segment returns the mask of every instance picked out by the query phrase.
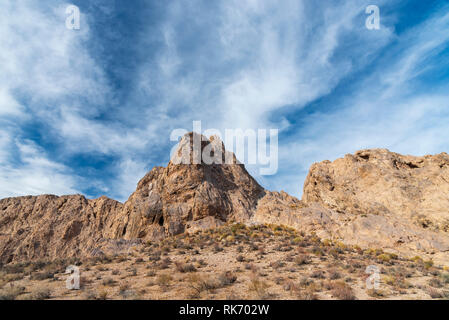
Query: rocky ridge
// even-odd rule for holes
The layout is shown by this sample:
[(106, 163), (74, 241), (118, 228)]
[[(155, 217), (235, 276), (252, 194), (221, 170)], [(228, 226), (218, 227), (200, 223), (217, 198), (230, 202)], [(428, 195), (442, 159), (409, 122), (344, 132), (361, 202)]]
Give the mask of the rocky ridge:
[[(314, 233), (324, 239), (333, 239), (368, 248), (380, 248), (407, 255), (431, 255), (434, 260), (443, 263), (449, 262), (449, 237), (448, 232), (449, 206), (449, 156), (444, 153), (438, 155), (421, 157), (403, 156), (384, 149), (363, 150), (334, 161), (325, 161), (312, 165), (305, 183), (302, 201), (283, 192), (273, 192), (263, 189), (234, 157), (232, 164), (183, 164), (181, 160), (187, 155), (191, 161), (195, 153), (183, 153), (192, 150), (192, 142), (196, 134), (191, 133), (183, 137), (172, 159), (166, 167), (156, 167), (140, 180), (136, 190), (124, 204), (105, 197), (89, 200), (80, 195), (58, 197), (49, 195), (0, 199), (0, 261), (4, 263), (43, 259), (98, 255), (126, 250), (142, 241), (159, 241), (164, 238), (182, 233), (217, 227), (229, 222), (240, 222), (248, 224), (281, 224), (309, 233)], [(221, 141), (215, 137), (208, 139), (201, 136), (201, 152), (206, 150), (214, 158), (228, 156)]]

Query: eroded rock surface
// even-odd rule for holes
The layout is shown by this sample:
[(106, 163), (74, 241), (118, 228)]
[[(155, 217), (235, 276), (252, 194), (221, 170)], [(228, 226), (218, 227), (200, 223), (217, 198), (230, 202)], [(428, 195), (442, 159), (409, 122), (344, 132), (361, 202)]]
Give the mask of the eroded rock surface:
[(349, 242), (363, 246), (376, 246), (392, 248), (413, 253), (431, 253), (448, 261), (449, 238), (449, 155), (445, 153), (432, 156), (428, 155), (422, 157), (406, 156), (391, 152), (385, 149), (359, 150), (353, 155), (349, 154), (333, 162), (325, 161), (312, 165), (304, 185), (303, 201), (307, 206), (318, 205), (337, 212), (340, 222), (335, 230), (334, 234)]
[[(143, 241), (156, 241), (172, 235), (218, 227), (228, 222), (241, 222), (249, 224), (281, 224), (326, 239), (335, 239), (364, 248), (381, 248), (407, 255), (431, 255), (435, 261), (449, 262), (449, 182), (449, 157), (446, 153), (421, 157), (403, 156), (384, 149), (363, 150), (332, 162), (326, 161), (312, 165), (305, 183), (302, 201), (283, 192), (271, 192), (263, 189), (237, 160), (233, 154), (225, 151), (222, 143), (217, 137), (208, 138), (191, 133), (184, 136), (167, 167), (156, 167), (140, 180), (136, 190), (124, 204), (104, 197), (94, 200), (89, 200), (80, 195), (58, 197), (49, 195), (0, 199), (0, 262), (4, 263), (22, 261), (87, 256), (126, 252)], [(200, 152), (193, 152), (193, 139), (200, 139)], [(196, 158), (198, 154), (210, 155), (204, 159)]]
[(81, 195), (65, 196), (59, 197), (51, 195), (43, 195), (41, 196), (33, 196), (10, 198), (0, 200), (0, 262), (5, 263), (17, 261), (35, 260), (45, 258), (51, 259), (85, 255), (89, 255), (94, 248), (98, 247), (97, 243), (102, 238), (108, 238), (112, 236), (112, 224), (117, 220), (122, 209), (122, 204), (114, 200), (104, 197), (90, 201)]
[[(230, 221), (244, 222), (250, 218), (260, 197), (264, 195), (264, 190), (248, 173), (243, 164), (238, 164), (233, 154), (233, 164), (225, 164), (225, 152), (221, 154), (223, 164), (207, 164), (203, 163), (193, 164), (178, 163), (183, 151), (188, 150), (192, 151), (194, 134), (189, 134), (183, 138), (178, 149), (166, 168), (157, 167), (148, 173), (138, 184), (137, 189), (125, 204), (123, 212), (123, 219), (118, 222), (115, 236), (127, 239), (140, 238), (155, 240), (187, 231), (189, 227), (200, 228), (208, 228), (217, 226)], [(209, 140), (203, 136), (201, 151), (210, 150), (212, 154), (218, 148), (224, 150), (222, 143), (215, 138)], [(189, 163), (194, 162), (190, 159)]]

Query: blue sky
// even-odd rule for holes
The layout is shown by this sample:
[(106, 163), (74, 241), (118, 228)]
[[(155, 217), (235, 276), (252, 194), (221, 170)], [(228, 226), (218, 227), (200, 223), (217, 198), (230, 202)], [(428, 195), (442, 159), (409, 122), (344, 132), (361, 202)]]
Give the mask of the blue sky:
[[(0, 4), (0, 197), (47, 193), (58, 194), (82, 193), (92, 198), (103, 194), (122, 201), (126, 200), (142, 176), (154, 166), (167, 164), (173, 144), (169, 138), (174, 128), (192, 129), (192, 120), (202, 120), (202, 128), (235, 129), (279, 128), (279, 170), (275, 176), (259, 176), (257, 167), (249, 167), (250, 172), (269, 190), (283, 190), (300, 197), (304, 180), (311, 163), (327, 159), (331, 160), (364, 148), (386, 148), (396, 152), (419, 155), (447, 152), (449, 147), (449, 6), (446, 1), (385, 1), (370, 0), (336, 1), (289, 0), (166, 1), (52, 1), (2, 0)], [(68, 30), (65, 26), (66, 8), (71, 3), (81, 9), (81, 30)], [(365, 8), (371, 4), (380, 6), (381, 30), (367, 30)]]

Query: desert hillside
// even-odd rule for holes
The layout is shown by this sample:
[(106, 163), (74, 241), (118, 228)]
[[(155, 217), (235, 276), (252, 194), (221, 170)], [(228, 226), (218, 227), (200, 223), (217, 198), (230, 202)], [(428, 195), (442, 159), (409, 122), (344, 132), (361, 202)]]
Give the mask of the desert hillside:
[[(433, 260), (424, 260), (421, 256), (409, 259), (377, 249), (362, 249), (357, 246), (349, 246), (340, 242), (321, 239), (313, 234), (306, 234), (287, 227), (272, 225), (256, 225), (248, 227), (242, 224), (231, 224), (191, 234), (186, 233), (155, 242), (124, 244), (112, 253), (89, 258), (30, 262), (6, 265), (2, 269), (0, 280), (0, 299), (87, 299), (91, 300), (118, 299), (216, 299), (224, 300), (245, 299), (299, 299), (303, 300), (332, 299), (350, 300), (359, 299), (432, 299), (449, 298), (449, 270), (433, 264)], [(78, 265), (80, 272), (80, 290), (70, 290), (65, 287), (69, 275), (64, 272), (68, 265)], [(367, 270), (375, 266), (379, 273), (379, 287), (367, 288), (366, 281), (370, 274)]]
[[(338, 284), (314, 283), (322, 289), (328, 287), (328, 293), (319, 293), (309, 288), (306, 292), (298, 287), (296, 295), (291, 296), (298, 276), (308, 272), (316, 273), (316, 279), (325, 279), (327, 273), (333, 280), (351, 278), (349, 270), (358, 269), (377, 261), (390, 267), (384, 273), (402, 281), (419, 273), (418, 288), (408, 292), (401, 281), (394, 293), (372, 293), (423, 298), (429, 291), (425, 284), (432, 276), (440, 279), (441, 273), (449, 264), (449, 157), (446, 153), (423, 157), (403, 156), (384, 149), (361, 150), (334, 162), (326, 161), (312, 165), (305, 183), (302, 201), (283, 192), (271, 192), (261, 187), (235, 158), (233, 164), (181, 164), (173, 158), (165, 168), (156, 167), (140, 180), (135, 191), (124, 204), (104, 197), (90, 201), (81, 195), (61, 196), (45, 195), (0, 199), (0, 261), (3, 265), (3, 285), (16, 280), (19, 287), (24, 278), (29, 280), (50, 265), (52, 279), (56, 279), (61, 266), (68, 261), (84, 261), (83, 265), (97, 266), (103, 280), (107, 273), (100, 270), (101, 261), (108, 261), (104, 271), (113, 272), (110, 283), (119, 283), (118, 276), (135, 269), (141, 274), (144, 267), (153, 270), (162, 258), (166, 269), (172, 267), (183, 270), (178, 264), (192, 264), (192, 268), (212, 273), (224, 271), (222, 288), (235, 285), (232, 274), (241, 272), (249, 282), (255, 274), (267, 274), (262, 269), (285, 269), (278, 280), (271, 279), (281, 287), (292, 286), (288, 294), (277, 288), (270, 293), (279, 298), (311, 297), (328, 298), (338, 295), (333, 286), (349, 286), (347, 295), (364, 298), (357, 288), (350, 286), (351, 280)], [(202, 151), (205, 147), (214, 152), (225, 147), (218, 138), (203, 138)], [(174, 157), (183, 157), (181, 146), (192, 148), (193, 132), (184, 136)], [(175, 298), (178, 291), (168, 291), (159, 283), (159, 297)], [(183, 294), (198, 298), (213, 292), (208, 289), (185, 292)], [(239, 230), (246, 230), (245, 237), (228, 230), (233, 225), (241, 226)], [(216, 297), (234, 296), (233, 290), (226, 289)], [(8, 276), (14, 265), (21, 277)], [(255, 288), (255, 295), (246, 295), (242, 298), (265, 296)], [(191, 287), (196, 289), (198, 278), (190, 277)], [(145, 298), (154, 297), (155, 292), (149, 296), (145, 292), (139, 294)], [(307, 263), (296, 263), (304, 255)], [(225, 271), (221, 266), (225, 261), (229, 268)], [(333, 266), (332, 276), (325, 266)], [(179, 246), (189, 246), (188, 250), (181, 250)], [(253, 238), (255, 250), (250, 250)], [(215, 248), (225, 243), (221, 251)], [(324, 278), (318, 275), (321, 269)]]

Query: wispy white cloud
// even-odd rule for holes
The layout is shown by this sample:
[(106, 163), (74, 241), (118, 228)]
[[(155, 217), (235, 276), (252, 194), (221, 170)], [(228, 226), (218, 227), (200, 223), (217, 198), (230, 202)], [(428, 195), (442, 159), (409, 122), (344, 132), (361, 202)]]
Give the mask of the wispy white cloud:
[(11, 142), (17, 149), (13, 155), (0, 153), (0, 193), (2, 197), (26, 195), (53, 194), (59, 194), (57, 195), (79, 193), (76, 187), (78, 182), (73, 171), (65, 166), (51, 160), (47, 156), (43, 150), (30, 141), (26, 141), (20, 142), (11, 140), (4, 132), (0, 132), (0, 145), (3, 150), (11, 150)]
[(0, 171), (0, 196), (46, 193), (70, 193), (75, 192), (76, 179), (67, 167), (55, 161), (47, 159), (46, 151), (31, 142), (23, 139), (22, 130), (33, 131), (32, 123), (41, 122), (51, 128), (60, 121), (59, 117), (61, 105), (70, 105), (73, 111), (86, 116), (96, 114), (98, 110), (86, 106), (82, 107), (82, 102), (91, 104), (102, 105), (107, 91), (106, 81), (101, 70), (89, 55), (83, 43), (89, 38), (89, 28), (86, 22), (79, 31), (68, 30), (65, 26), (65, 9), (68, 4), (61, 1), (54, 2), (50, 5), (34, 1), (18, 1), (4, 0), (0, 4), (0, 59), (0, 121), (3, 125), (2, 136), (7, 138), (2, 140)]
[[(272, 177), (258, 177), (256, 168), (249, 168), (267, 187), (299, 194), (304, 176), (312, 162), (336, 157), (363, 147), (390, 147), (397, 151), (413, 153), (436, 152), (447, 146), (440, 132), (447, 134), (445, 127), (447, 97), (443, 90), (426, 93), (412, 88), (411, 81), (433, 66), (426, 59), (435, 55), (447, 44), (447, 15), (435, 17), (398, 38), (393, 28), (384, 24), (378, 32), (365, 29), (365, 8), (369, 1), (243, 1), (179, 1), (166, 3), (158, 18), (160, 23), (142, 26), (138, 39), (140, 59), (125, 102), (119, 107), (103, 62), (95, 59), (87, 45), (95, 40), (89, 26), (95, 17), (83, 11), (81, 31), (65, 29), (65, 2), (59, 1), (44, 5), (38, 2), (3, 0), (0, 5), (0, 60), (8, 62), (0, 64), (0, 121), (6, 121), (0, 137), (0, 196), (41, 191), (59, 194), (78, 190), (84, 184), (101, 190), (123, 201), (134, 190), (137, 182), (151, 164), (169, 158), (171, 130), (178, 127), (190, 129), (194, 120), (203, 120), (203, 128), (279, 128), (290, 132), (288, 137), (280, 141), (280, 173)], [(355, 77), (360, 82), (348, 96), (341, 97), (322, 113), (304, 113), (303, 126), (295, 128), (284, 114), (300, 110), (310, 103), (331, 93), (347, 78), (365, 70), (376, 58), (381, 68)], [(79, 154), (92, 156), (106, 155), (115, 159), (107, 168), (114, 176), (87, 180), (76, 175), (63, 161)], [(59, 159), (52, 159), (48, 151), (25, 139), (24, 129), (32, 129), (33, 120), (45, 125), (45, 138), (58, 145)], [(103, 2), (100, 9), (113, 18), (118, 5)], [(395, 1), (377, 1), (381, 8)], [(397, 50), (392, 54), (384, 50), (387, 45)], [(392, 18), (382, 14), (381, 22), (389, 22)], [(121, 34), (111, 29), (114, 38)], [(112, 107), (121, 109), (114, 114)]]

